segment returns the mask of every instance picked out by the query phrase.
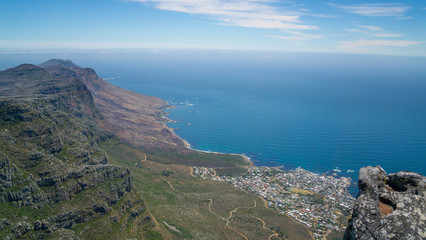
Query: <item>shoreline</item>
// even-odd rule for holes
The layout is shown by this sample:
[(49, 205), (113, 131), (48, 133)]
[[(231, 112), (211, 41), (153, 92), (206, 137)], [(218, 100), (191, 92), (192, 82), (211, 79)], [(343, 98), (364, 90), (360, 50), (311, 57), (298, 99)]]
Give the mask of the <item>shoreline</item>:
[[(168, 117), (169, 113), (164, 110), (176, 108), (174, 107), (176, 106), (169, 104), (166, 100), (162, 99), (165, 103), (165, 105), (158, 109), (161, 110), (163, 114), (163, 119), (165, 120), (163, 123), (166, 128), (171, 132), (173, 136), (179, 139), (183, 144), (185, 149), (186, 149), (202, 153), (208, 153), (221, 155), (225, 155), (240, 156), (247, 164), (247, 166), (265, 167), (274, 168), (279, 170), (283, 170), (281, 166), (276, 166), (274, 167), (265, 165), (259, 166), (255, 165), (253, 160), (249, 157), (247, 156), (243, 153), (226, 153), (214, 151), (209, 151), (196, 149), (192, 148), (190, 143), (186, 140), (179, 136), (174, 132), (174, 128), (167, 126), (167, 123), (175, 123), (178, 121), (173, 120)], [(338, 179), (338, 175), (331, 174), (328, 172), (324, 172), (320, 174), (326, 174), (331, 176)], [(318, 172), (314, 172), (303, 168), (300, 169), (302, 169), (309, 172), (319, 174)], [(356, 182), (352, 182), (351, 186), (352, 185), (356, 186)], [(294, 170), (299, 168), (301, 167), (299, 167), (292, 169), (287, 169), (290, 170)], [(346, 177), (342, 173), (340, 177)], [(329, 170), (333, 172), (333, 169)], [(335, 174), (338, 172), (334, 172)]]
[(185, 148), (190, 150), (202, 153), (207, 153), (221, 155), (225, 155), (240, 156), (248, 165), (253, 166), (254, 166), (254, 164), (250, 157), (247, 156), (243, 153), (240, 154), (236, 153), (227, 153), (212, 151), (208, 151), (196, 149), (192, 148), (190, 144), (185, 140), (180, 137), (173, 132), (173, 134), (184, 142), (185, 146)]
[[(266, 167), (278, 170), (279, 171), (284, 171), (282, 166), (275, 166), (275, 167), (263, 165), (261, 166), (255, 165), (253, 160), (251, 160), (251, 158), (247, 156), (243, 153), (240, 154), (236, 153), (227, 153), (211, 151), (200, 150), (191, 148), (191, 146), (188, 141), (178, 136), (173, 130), (174, 129), (167, 126), (165, 127), (169, 128), (173, 135), (179, 139), (184, 143), (186, 149), (202, 153), (208, 153), (226, 155), (240, 156), (247, 164), (242, 166), (249, 167)], [(348, 188), (349, 191), (352, 196), (355, 197), (357, 196), (358, 187), (357, 186), (357, 182), (356, 182), (350, 177), (342, 175), (339, 176), (331, 174), (328, 172), (324, 172), (320, 173), (311, 171), (300, 167), (299, 167), (291, 169), (286, 169), (288, 170), (292, 170), (301, 169), (309, 172), (315, 174), (327, 174), (327, 175), (337, 179), (338, 178), (344, 177), (345, 178), (349, 178), (351, 182), (351, 184)], [(356, 189), (353, 193), (350, 189), (356, 186)], [(170, 122), (175, 122), (174, 120), (170, 120)]]
[(250, 166), (255, 166), (253, 162), (250, 157), (246, 156), (244, 153), (238, 154), (240, 153), (225, 153), (221, 152), (209, 151), (201, 150), (192, 148), (190, 143), (186, 140), (179, 136), (174, 132), (174, 128), (167, 126), (167, 123), (172, 122), (170, 123), (175, 123), (178, 121), (173, 120), (168, 117), (169, 113), (168, 113), (164, 110), (176, 108), (174, 107), (176, 106), (170, 105), (167, 101), (163, 100), (166, 104), (162, 107), (158, 109), (162, 111), (162, 117), (165, 121), (164, 124), (167, 129), (171, 132), (173, 136), (179, 139), (184, 145), (185, 149), (203, 153), (209, 153), (221, 155), (226, 155), (239, 156)]

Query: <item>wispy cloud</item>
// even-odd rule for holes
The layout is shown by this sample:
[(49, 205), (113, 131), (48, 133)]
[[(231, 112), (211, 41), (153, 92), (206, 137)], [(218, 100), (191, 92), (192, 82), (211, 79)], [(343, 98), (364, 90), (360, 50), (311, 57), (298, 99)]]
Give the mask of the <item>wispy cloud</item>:
[(78, 49), (82, 50), (101, 49), (139, 49), (150, 48), (191, 49), (225, 49), (228, 47), (222, 47), (200, 44), (182, 44), (166, 42), (145, 43), (131, 42), (98, 42), (76, 41), (22, 41), (0, 40), (0, 49)]
[(364, 53), (367, 52), (372, 49), (375, 49), (387, 47), (406, 47), (423, 43), (423, 42), (419, 41), (415, 41), (393, 40), (384, 40), (379, 39), (375, 40), (367, 40), (345, 41), (340, 41), (338, 47), (339, 48), (345, 51), (352, 52)]
[(400, 34), (390, 33), (386, 31), (382, 28), (377, 26), (363, 25), (365, 26), (359, 26), (359, 28), (354, 28), (346, 29), (351, 32), (363, 34), (369, 36), (383, 38), (397, 37), (401, 37), (402, 35)]
[(138, 2), (148, 4), (152, 4), (155, 8), (163, 10), (179, 12), (198, 15), (204, 15), (212, 17), (221, 23), (226, 24), (250, 28), (276, 29), (285, 30), (304, 30), (317, 29), (317, 26), (302, 23), (300, 19), (301, 14), (297, 12), (287, 12), (282, 9), (275, 7), (273, 4), (276, 0), (234, 0), (230, 1), (220, 0), (126, 0), (129, 2)]
[(394, 19), (398, 20), (402, 20), (413, 19), (413, 17), (409, 16), (406, 16), (402, 17), (395, 17)]
[(298, 31), (291, 31), (285, 30), (287, 31), (283, 31), (288, 34), (286, 35), (265, 35), (265, 36), (273, 38), (282, 39), (297, 42), (309, 40), (314, 39), (318, 39), (322, 38), (322, 35), (312, 34), (308, 34)]
[(383, 29), (381, 27), (368, 25), (364, 25), (359, 27), (372, 31), (383, 31)]
[(396, 17), (400, 18), (405, 16), (406, 11), (410, 9), (410, 7), (403, 4), (386, 3), (382, 4), (367, 4), (349, 5), (337, 4), (329, 3), (329, 5), (335, 7), (346, 10), (348, 12), (365, 16), (389, 17)]

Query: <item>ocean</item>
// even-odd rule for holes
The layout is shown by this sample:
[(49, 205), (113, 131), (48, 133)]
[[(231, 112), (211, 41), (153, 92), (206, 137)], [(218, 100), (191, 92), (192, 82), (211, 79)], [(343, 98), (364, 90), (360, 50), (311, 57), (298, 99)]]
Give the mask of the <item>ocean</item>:
[(314, 172), (334, 174), (350, 177), (356, 181), (359, 169), (365, 166), (380, 165), (389, 173), (404, 170), (426, 174), (426, 57), (408, 57), (305, 53), (181, 50), (148, 50), (144, 51), (101, 52), (23, 53), (0, 54), (0, 70), (25, 62), (37, 64), (52, 58), (70, 59), (80, 66), (94, 68), (99, 75), (115, 85), (140, 93), (163, 98), (176, 108), (168, 110), (169, 118), (177, 122), (168, 124), (175, 129), (176, 134), (189, 142), (194, 149), (228, 153), (243, 153), (251, 158), (256, 165), (279, 166), (289, 169), (300, 167)]

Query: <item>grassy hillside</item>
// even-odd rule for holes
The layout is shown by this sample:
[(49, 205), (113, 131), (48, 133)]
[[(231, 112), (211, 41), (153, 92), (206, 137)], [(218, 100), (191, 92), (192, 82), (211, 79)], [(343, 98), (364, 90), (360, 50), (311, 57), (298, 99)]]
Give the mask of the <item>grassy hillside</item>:
[(22, 65), (16, 68), (0, 72), (0, 239), (124, 239), (128, 238), (147, 239), (158, 239), (162, 236), (153, 230), (154, 223), (139, 193), (135, 191), (133, 176), (128, 168), (108, 163), (108, 154), (99, 146), (113, 136), (95, 126), (100, 115), (93, 103), (91, 94), (83, 83), (76, 79), (64, 79), (52, 76), (41, 68), (31, 65)]
[(163, 227), (164, 235), (171, 239), (312, 239), (309, 230), (304, 226), (296, 222), (289, 217), (268, 209), (262, 199), (256, 195), (241, 191), (226, 183), (199, 179), (191, 176), (189, 166), (174, 164), (163, 164), (149, 160), (156, 157), (148, 154), (147, 159), (145, 154), (128, 146), (118, 140), (104, 143), (103, 147), (108, 150), (108, 155), (111, 162), (125, 166), (132, 170), (134, 177), (136, 189), (142, 193), (146, 202), (156, 221)]
[(147, 153), (147, 155), (149, 160), (164, 164), (176, 164), (190, 166), (199, 166), (221, 168), (229, 168), (243, 166), (248, 165), (241, 156), (228, 154), (210, 153), (195, 151), (192, 150), (188, 151), (164, 150), (162, 151), (143, 151)]

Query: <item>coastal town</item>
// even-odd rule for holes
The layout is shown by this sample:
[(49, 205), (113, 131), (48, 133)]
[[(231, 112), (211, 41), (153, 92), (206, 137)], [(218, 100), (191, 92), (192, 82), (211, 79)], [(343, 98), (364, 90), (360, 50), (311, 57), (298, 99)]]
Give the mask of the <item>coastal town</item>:
[(316, 239), (321, 239), (328, 234), (334, 231), (344, 231), (346, 227), (349, 212), (355, 200), (349, 193), (348, 188), (351, 184), (351, 179), (343, 177), (338, 178), (333, 176), (315, 173), (299, 168), (292, 170), (284, 171), (279, 168), (271, 167), (267, 167), (249, 166), (247, 175), (233, 177), (231, 176), (218, 176), (213, 168), (193, 167), (194, 175), (202, 178), (229, 183), (242, 190), (259, 195), (265, 199), (267, 206), (289, 216), (308, 227), (312, 230), (313, 234)]

